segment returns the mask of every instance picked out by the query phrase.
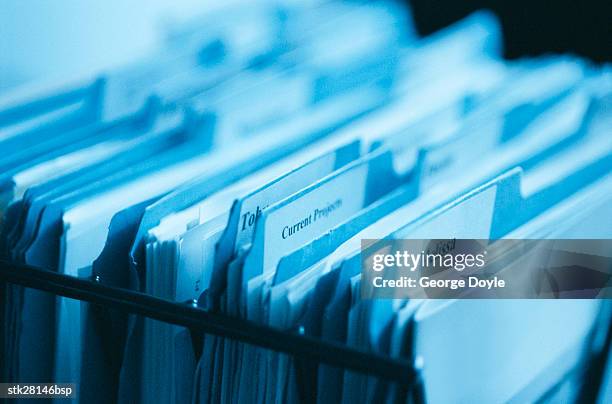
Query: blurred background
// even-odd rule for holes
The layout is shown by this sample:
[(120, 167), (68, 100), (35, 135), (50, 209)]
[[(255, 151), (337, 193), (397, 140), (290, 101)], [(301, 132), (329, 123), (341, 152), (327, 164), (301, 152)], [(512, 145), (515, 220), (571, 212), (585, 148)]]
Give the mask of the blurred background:
[[(197, 15), (240, 1), (236, 0), (217, 2), (194, 0), (147, 0), (127, 1), (119, 0), (93, 1), (71, 0), (1, 0), (0, 5), (0, 91), (34, 80), (50, 81), (68, 79), (75, 76), (87, 76), (99, 71), (119, 66), (148, 54), (158, 46), (170, 28)], [(417, 33), (426, 35), (461, 19), (477, 9), (487, 8), (495, 12), (501, 20), (504, 34), (505, 57), (510, 58), (554, 52), (579, 54), (597, 62), (612, 61), (612, 2), (608, 0), (586, 0), (582, 1), (562, 0), (412, 0), (399, 2), (412, 14)]]
[(608, 0), (586, 0), (582, 1), (564, 0), (464, 0), (457, 1), (446, 0), (409, 0), (412, 9), (417, 29), (420, 34), (428, 34), (466, 16), (475, 10), (483, 8), (492, 10), (500, 19), (504, 34), (505, 57), (512, 59), (528, 55), (537, 55), (545, 53), (573, 53), (587, 57), (593, 61), (600, 62), (612, 60), (612, 2)]

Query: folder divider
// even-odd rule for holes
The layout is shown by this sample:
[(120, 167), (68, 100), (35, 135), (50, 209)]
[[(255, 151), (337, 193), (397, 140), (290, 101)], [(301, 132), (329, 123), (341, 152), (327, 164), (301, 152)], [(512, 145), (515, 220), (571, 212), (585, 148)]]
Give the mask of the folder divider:
[(564, 196), (569, 195), (600, 178), (604, 177), (612, 162), (612, 154), (608, 153), (602, 156), (596, 156), (595, 160), (586, 166), (580, 167), (559, 181), (548, 184), (537, 192), (533, 194), (525, 196), (522, 190), (523, 172), (519, 169), (512, 170), (506, 175), (500, 178), (498, 184), (496, 201), (493, 219), (493, 229), (491, 239), (497, 239), (543, 211), (546, 206), (552, 206), (562, 200)]
[(315, 263), (322, 255), (330, 254), (345, 241), (358, 233), (370, 223), (374, 222), (395, 209), (415, 198), (417, 189), (416, 183), (404, 185), (380, 200), (375, 202), (361, 212), (332, 230), (314, 240), (309, 244), (301, 248), (282, 258), (279, 262), (274, 282), (280, 283), (295, 275), (295, 268), (306, 268)]
[[(79, 83), (75, 86), (56, 92), (51, 92), (46, 96), (40, 97), (36, 96), (31, 99), (16, 100), (8, 99), (0, 101), (0, 126), (10, 124), (29, 117), (47, 112), (49, 110), (81, 101), (89, 101), (93, 104), (93, 108), (98, 108), (104, 85), (104, 79), (97, 79), (92, 82), (84, 83)], [(11, 106), (3, 108), (11, 102)]]

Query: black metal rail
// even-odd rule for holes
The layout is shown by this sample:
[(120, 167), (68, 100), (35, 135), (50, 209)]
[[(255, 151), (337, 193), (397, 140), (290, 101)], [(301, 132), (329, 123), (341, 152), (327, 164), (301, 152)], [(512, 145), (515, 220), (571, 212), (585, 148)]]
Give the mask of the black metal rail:
[(284, 331), (260, 325), (247, 320), (209, 312), (193, 306), (154, 297), (134, 291), (106, 286), (96, 282), (77, 278), (33, 267), (0, 260), (0, 281), (6, 282), (49, 292), (57, 295), (89, 302), (177, 325), (284, 353), (309, 361), (313, 361), (362, 373), (398, 383), (410, 390), (420, 383), (419, 372), (412, 363), (401, 359), (394, 359), (353, 349), (341, 344)]

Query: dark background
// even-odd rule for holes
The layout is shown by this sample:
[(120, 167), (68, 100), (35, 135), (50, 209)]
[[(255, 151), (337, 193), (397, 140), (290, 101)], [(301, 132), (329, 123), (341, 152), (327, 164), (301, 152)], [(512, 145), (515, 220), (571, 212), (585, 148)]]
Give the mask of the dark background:
[(538, 55), (546, 53), (573, 53), (587, 57), (596, 62), (612, 61), (612, 0), (461, 0), (407, 0), (412, 10), (418, 32), (423, 36), (464, 17), (476, 10), (484, 8), (492, 11), (500, 18), (504, 34), (504, 42), (505, 56), (510, 59), (530, 55)]

